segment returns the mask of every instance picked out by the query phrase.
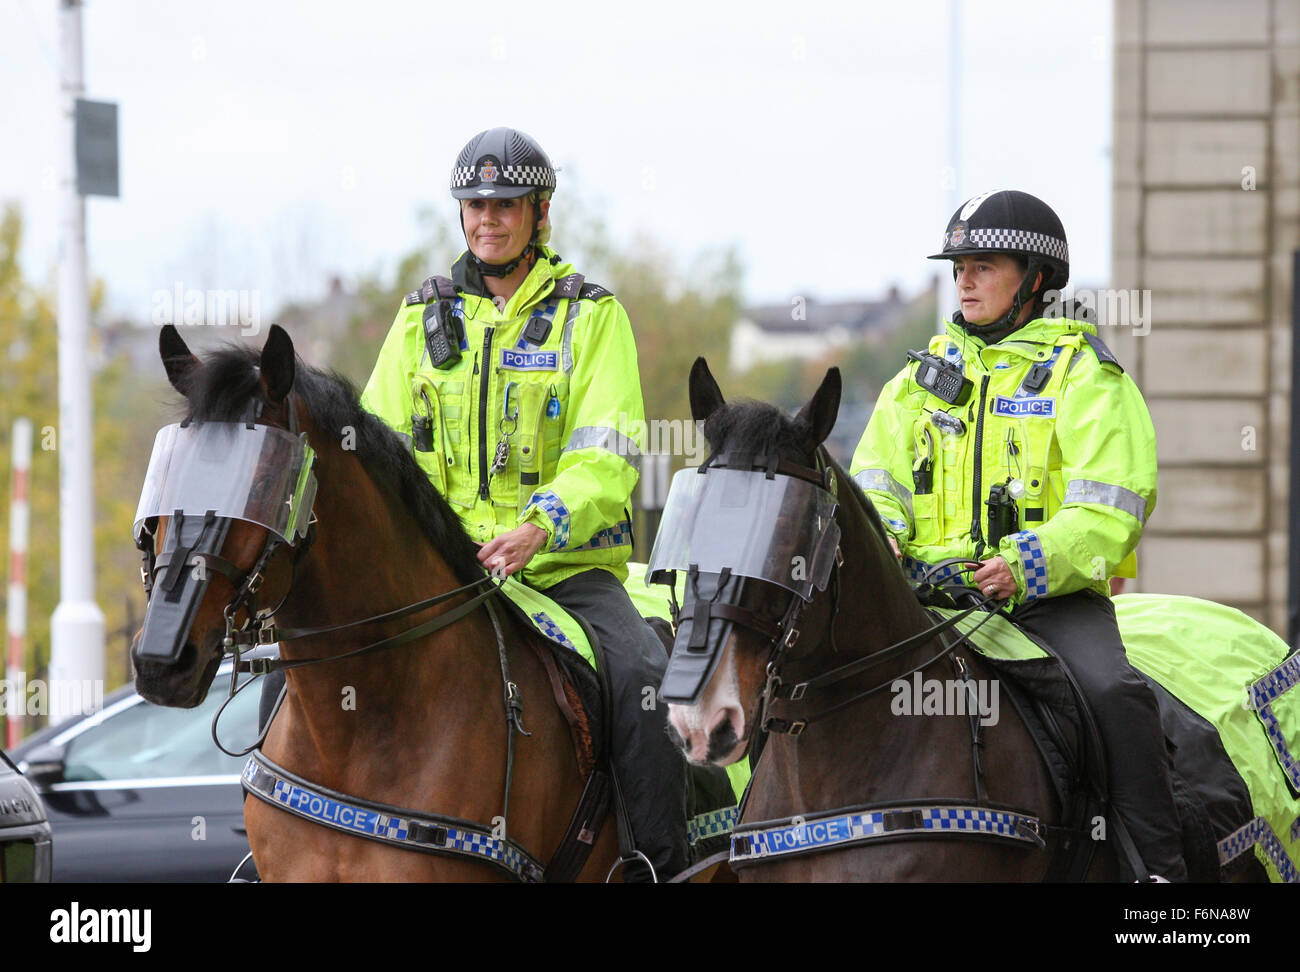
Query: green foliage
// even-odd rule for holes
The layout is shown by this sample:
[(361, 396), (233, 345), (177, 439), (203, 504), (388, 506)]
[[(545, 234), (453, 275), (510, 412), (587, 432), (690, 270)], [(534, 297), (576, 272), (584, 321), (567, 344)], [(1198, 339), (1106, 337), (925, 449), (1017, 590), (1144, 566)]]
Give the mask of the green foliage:
[[(0, 378), (6, 393), (0, 404), (0, 479), (5, 494), (0, 516), (0, 548), (4, 553), (7, 576), (13, 421), (26, 416), (33, 424), (33, 449), (29, 489), (31, 515), (28, 554), (27, 655), (24, 668), (32, 678), (49, 664), (50, 619), (59, 597), (58, 427), (56, 306), (52, 295), (25, 279), (19, 260), (24, 222), (17, 206), (9, 205), (0, 217)], [(110, 361), (94, 374), (92, 415), (94, 440), (96, 599), (105, 613), (107, 687), (114, 687), (131, 677), (127, 655), (130, 631), (143, 617), (144, 598), (138, 572), (139, 558), (131, 543), (131, 523), (157, 425), (146, 417), (158, 413), (159, 385), (129, 373), (125, 360)], [(103, 287), (97, 283), (91, 291), (92, 317), (102, 303)]]

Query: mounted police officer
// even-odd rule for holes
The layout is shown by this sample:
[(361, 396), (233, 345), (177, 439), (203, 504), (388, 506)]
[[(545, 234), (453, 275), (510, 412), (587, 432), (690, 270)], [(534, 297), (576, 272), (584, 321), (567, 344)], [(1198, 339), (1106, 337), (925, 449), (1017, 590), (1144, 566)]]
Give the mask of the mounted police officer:
[[(586, 281), (548, 245), (555, 169), (536, 141), (513, 128), (493, 128), (472, 138), (457, 157), (450, 179), (468, 249), (453, 264), (449, 278), (431, 277), (401, 305), (363, 395), (363, 405), (412, 442), (416, 460), (459, 516), (487, 569), (513, 574), (584, 617), (600, 639), (613, 688), (614, 770), (625, 798), (635, 846), (648, 857), (662, 881), (686, 866), (685, 765), (666, 735), (666, 709), (652, 698), (667, 663), (665, 648), (634, 608), (622, 585), (631, 549), (630, 494), (638, 478), (639, 444), (618, 431), (645, 427), (634, 337), (625, 310), (610, 292)], [(648, 879), (644, 864), (626, 869), (626, 879)]]
[(1109, 768), (1111, 802), (1153, 878), (1186, 880), (1179, 826), (1168, 775), (1169, 762), (1155, 697), (1127, 662), (1109, 595), (1108, 577), (1133, 577), (1133, 553), (1156, 498), (1156, 442), (1151, 419), (1140, 392), (1089, 324), (1047, 298), (1069, 280), (1068, 248), (1063, 226), (1051, 207), (1023, 191), (999, 191), (973, 197), (952, 214), (937, 259), (951, 260), (961, 308), (938, 337), (884, 387), (852, 462), (851, 472), (877, 508), (906, 569), (917, 579), (929, 564), (954, 556), (982, 561), (970, 582), (984, 593), (1011, 602), (1013, 620), (1054, 648), (1066, 663), (1096, 714)]

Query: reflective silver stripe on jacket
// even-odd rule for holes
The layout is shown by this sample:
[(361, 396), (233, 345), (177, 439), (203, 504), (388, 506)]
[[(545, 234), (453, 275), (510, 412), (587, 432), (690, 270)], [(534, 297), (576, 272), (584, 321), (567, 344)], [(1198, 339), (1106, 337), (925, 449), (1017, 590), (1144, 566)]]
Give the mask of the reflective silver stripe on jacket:
[(600, 448), (620, 456), (639, 472), (641, 452), (636, 442), (612, 428), (587, 426), (575, 429), (562, 452), (591, 448)]
[(902, 486), (886, 469), (863, 469), (853, 477), (855, 482), (864, 490), (870, 489), (888, 493), (894, 496), (906, 511), (909, 518), (914, 520), (911, 492)]
[(1068, 482), (1063, 503), (1082, 502), (1108, 505), (1128, 513), (1137, 518), (1140, 523), (1145, 523), (1147, 507), (1146, 501), (1137, 493), (1119, 486), (1090, 480), (1075, 479)]
[(562, 366), (565, 373), (569, 374), (573, 371), (572, 336), (574, 322), (581, 308), (581, 302), (577, 300), (570, 300), (563, 329), (562, 342)]

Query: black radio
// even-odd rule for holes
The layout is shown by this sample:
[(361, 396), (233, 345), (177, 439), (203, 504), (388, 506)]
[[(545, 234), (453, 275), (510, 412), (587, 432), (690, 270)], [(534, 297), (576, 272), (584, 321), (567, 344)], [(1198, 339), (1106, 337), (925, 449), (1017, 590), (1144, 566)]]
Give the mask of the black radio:
[(973, 382), (964, 376), (960, 368), (944, 359), (927, 352), (919, 352), (908, 350), (907, 357), (920, 362), (913, 380), (932, 394), (951, 405), (964, 405), (969, 400), (973, 387)]
[(989, 510), (988, 517), (988, 546), (996, 549), (1002, 538), (1017, 532), (1019, 528), (1017, 504), (1010, 488), (1011, 480), (1009, 477), (1006, 483), (993, 485), (990, 489), (987, 505)]
[(461, 355), (460, 343), (461, 339), (460, 322), (451, 312), (450, 301), (437, 299), (426, 304), (423, 317), (427, 353), (434, 368), (444, 370), (452, 368), (459, 362)]

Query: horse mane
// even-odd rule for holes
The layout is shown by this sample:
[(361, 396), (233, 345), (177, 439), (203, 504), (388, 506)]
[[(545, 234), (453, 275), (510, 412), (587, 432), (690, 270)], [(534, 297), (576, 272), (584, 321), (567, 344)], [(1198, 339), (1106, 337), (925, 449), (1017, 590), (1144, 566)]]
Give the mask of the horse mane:
[[(802, 464), (809, 464), (805, 446), (813, 434), (809, 424), (768, 403), (745, 399), (725, 404), (706, 420), (704, 429), (706, 438), (710, 443), (734, 443), (729, 449), (738, 446), (745, 452), (757, 455), (781, 454)], [(878, 513), (861, 488), (828, 452), (823, 450), (825, 460), (833, 471), (840, 486), (842, 497), (846, 486), (849, 495), (854, 498), (882, 544), (888, 546), (887, 535)]]
[[(345, 429), (351, 428), (357, 460), (386, 495), (397, 498), (417, 521), (429, 541), (464, 584), (482, 576), (474, 546), (445, 499), (437, 491), (396, 432), (360, 405), (358, 393), (349, 379), (335, 371), (325, 372), (306, 365), (297, 357), (292, 391), (301, 399), (320, 434), (343, 440)], [(230, 345), (212, 352), (193, 373), (188, 389), (188, 421), (240, 422), (251, 399), (262, 397), (259, 371), (260, 351), (240, 345)]]

